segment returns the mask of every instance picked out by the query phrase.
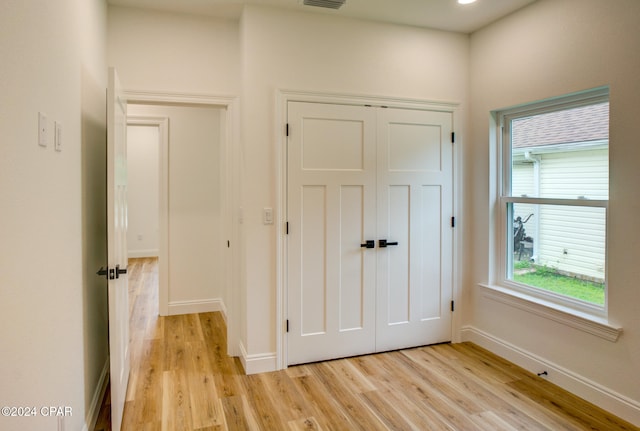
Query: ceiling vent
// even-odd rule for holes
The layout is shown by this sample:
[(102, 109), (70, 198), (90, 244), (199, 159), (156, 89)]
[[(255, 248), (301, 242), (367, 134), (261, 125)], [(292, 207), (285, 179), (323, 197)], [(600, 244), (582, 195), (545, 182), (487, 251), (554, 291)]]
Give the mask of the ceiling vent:
[(312, 6), (333, 9), (339, 9), (347, 0), (303, 0), (303, 4), (307, 6)]

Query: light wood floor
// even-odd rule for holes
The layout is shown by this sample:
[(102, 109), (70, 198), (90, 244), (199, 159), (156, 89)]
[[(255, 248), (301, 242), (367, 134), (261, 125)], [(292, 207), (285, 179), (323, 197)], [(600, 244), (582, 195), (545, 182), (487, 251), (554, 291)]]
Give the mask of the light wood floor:
[[(440, 345), (292, 367), (284, 371), (245, 376), (239, 360), (226, 356), (226, 325), (220, 313), (158, 317), (157, 279), (158, 275), (157, 261), (153, 259), (132, 259), (129, 266), (132, 366), (123, 424), (123, 431), (173, 430), (346, 430), (608, 430), (635, 430), (639, 429), (564, 391), (544, 380), (470, 343)], [(109, 400), (107, 393), (95, 431), (110, 429)]]

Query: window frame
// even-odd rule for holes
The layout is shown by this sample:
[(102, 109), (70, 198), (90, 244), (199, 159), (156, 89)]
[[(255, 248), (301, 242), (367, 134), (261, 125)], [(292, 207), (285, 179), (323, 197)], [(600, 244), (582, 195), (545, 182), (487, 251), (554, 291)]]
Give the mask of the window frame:
[[(497, 238), (498, 258), (495, 262), (495, 283), (502, 288), (520, 295), (524, 295), (534, 301), (543, 304), (550, 303), (583, 314), (599, 318), (606, 318), (608, 313), (608, 285), (607, 281), (608, 267), (608, 222), (609, 200), (571, 199), (532, 197), (519, 197), (511, 195), (512, 167), (511, 122), (515, 119), (602, 103), (610, 102), (608, 86), (595, 89), (500, 110), (494, 111), (498, 159), (497, 168), (497, 211), (498, 221), (497, 225), (498, 233)], [(553, 205), (603, 208), (605, 213), (605, 253), (604, 302), (603, 306), (514, 281), (508, 277), (512, 276), (512, 258), (513, 217), (510, 209), (515, 204)]]

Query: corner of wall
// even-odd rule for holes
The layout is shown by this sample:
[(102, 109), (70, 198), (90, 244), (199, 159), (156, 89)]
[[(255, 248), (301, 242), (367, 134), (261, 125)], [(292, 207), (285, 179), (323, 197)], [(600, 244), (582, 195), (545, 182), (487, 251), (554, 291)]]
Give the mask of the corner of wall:
[(241, 341), (239, 344), (240, 356), (240, 360), (243, 366), (246, 375), (276, 371), (277, 369), (277, 357), (275, 352), (271, 352), (258, 354), (248, 354), (244, 345)]
[(110, 361), (110, 357), (107, 356), (101, 373), (85, 416), (85, 423), (83, 429), (85, 431), (94, 430), (98, 418), (109, 380)]

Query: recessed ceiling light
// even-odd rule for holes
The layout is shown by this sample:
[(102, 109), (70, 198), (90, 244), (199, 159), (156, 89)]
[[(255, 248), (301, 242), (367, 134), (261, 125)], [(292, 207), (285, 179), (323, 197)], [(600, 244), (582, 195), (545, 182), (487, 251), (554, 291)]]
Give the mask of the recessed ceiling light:
[(464, 5), (473, 3), (477, 0), (457, 0), (459, 4), (463, 4)]

